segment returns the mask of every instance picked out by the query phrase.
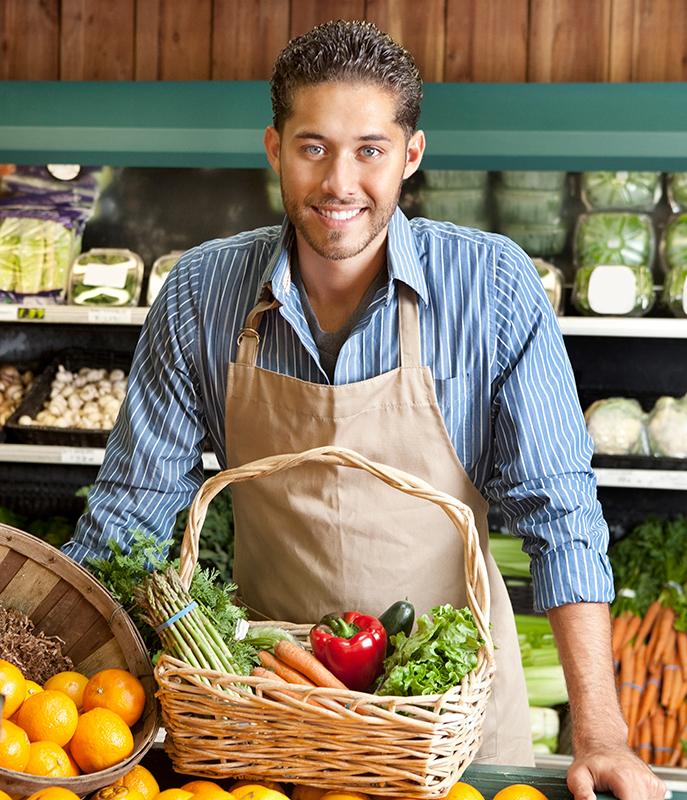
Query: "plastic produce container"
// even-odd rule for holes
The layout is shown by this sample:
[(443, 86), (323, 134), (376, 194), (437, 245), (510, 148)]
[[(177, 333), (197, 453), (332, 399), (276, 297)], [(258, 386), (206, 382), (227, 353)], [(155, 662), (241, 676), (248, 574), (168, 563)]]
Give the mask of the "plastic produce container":
[(659, 249), (661, 266), (666, 273), (675, 267), (679, 267), (687, 264), (687, 213), (683, 213), (674, 216), (669, 220), (661, 238)]
[(654, 209), (662, 194), (661, 172), (622, 171), (612, 172), (608, 171), (582, 172), (582, 198), (589, 209), (629, 209), (649, 211)]
[(677, 172), (675, 173), (669, 173), (667, 177), (667, 192), (668, 200), (674, 211), (687, 210), (687, 172)]
[(514, 241), (530, 256), (549, 256), (559, 254), (564, 249), (567, 233), (567, 224), (562, 221), (552, 224), (505, 223), (499, 226), (500, 232)]
[(502, 171), (500, 174), (500, 181), (502, 185), (511, 188), (550, 191), (564, 191), (567, 173), (559, 171)]
[(470, 222), (486, 220), (485, 199), (485, 191), (478, 189), (439, 189), (423, 188), (418, 192), (423, 213), (428, 218), (441, 221), (446, 221), (461, 225), (466, 225)]
[(608, 265), (623, 265), (633, 267), (651, 265), (654, 256), (655, 244), (655, 236), (652, 221), (648, 215), (630, 212), (592, 212), (578, 216), (573, 245), (574, 249), (574, 260), (577, 267)]
[(487, 183), (488, 173), (484, 171), (458, 170), (423, 170), (425, 186), (435, 189), (485, 189)]
[(582, 314), (592, 316), (642, 316), (651, 309), (655, 301), (652, 272), (646, 265), (601, 264), (584, 266), (577, 269), (573, 282), (572, 303)]
[(74, 260), (70, 271), (68, 287), (68, 303), (75, 305), (98, 306), (137, 306), (140, 297), (144, 266), (142, 258), (131, 250), (115, 248), (97, 248), (84, 252)]
[(501, 223), (510, 223), (521, 224), (526, 223), (556, 225), (561, 222), (563, 196), (560, 190), (537, 190), (515, 189), (500, 185), (495, 191), (499, 219)]
[(687, 264), (683, 264), (670, 269), (664, 280), (662, 295), (662, 302), (676, 318), (687, 318)]
[(149, 276), (146, 297), (146, 302), (149, 307), (153, 302), (159, 293), (169, 273), (176, 263), (184, 251), (173, 251), (169, 253), (161, 256), (154, 262)]
[(564, 277), (562, 271), (554, 265), (540, 258), (534, 258), (533, 262), (541, 279), (547, 295), (554, 309), (555, 313), (559, 316), (563, 314), (563, 289)]

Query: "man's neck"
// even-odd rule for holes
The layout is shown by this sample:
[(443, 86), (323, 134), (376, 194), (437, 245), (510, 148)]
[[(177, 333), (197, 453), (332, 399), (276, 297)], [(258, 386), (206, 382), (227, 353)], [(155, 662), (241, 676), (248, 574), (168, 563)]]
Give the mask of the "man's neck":
[(348, 320), (360, 303), (367, 290), (386, 262), (386, 250), (387, 236), (383, 237), (379, 246), (372, 251), (367, 247), (364, 254), (348, 259), (333, 261), (320, 257), (298, 234), (296, 242), (300, 275), (314, 313), (322, 330), (329, 332), (335, 332)]

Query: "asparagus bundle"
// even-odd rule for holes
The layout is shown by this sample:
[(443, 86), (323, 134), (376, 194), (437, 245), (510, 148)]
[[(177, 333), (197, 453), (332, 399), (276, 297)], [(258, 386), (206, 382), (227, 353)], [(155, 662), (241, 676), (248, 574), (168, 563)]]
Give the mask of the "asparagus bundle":
[[(182, 583), (177, 571), (171, 566), (161, 572), (155, 571), (148, 576), (142, 585), (135, 589), (136, 602), (142, 608), (145, 621), (158, 632), (164, 651), (193, 667), (232, 674), (240, 674), (234, 663), (234, 656), (212, 623)], [(209, 684), (211, 682), (201, 676), (201, 680)]]

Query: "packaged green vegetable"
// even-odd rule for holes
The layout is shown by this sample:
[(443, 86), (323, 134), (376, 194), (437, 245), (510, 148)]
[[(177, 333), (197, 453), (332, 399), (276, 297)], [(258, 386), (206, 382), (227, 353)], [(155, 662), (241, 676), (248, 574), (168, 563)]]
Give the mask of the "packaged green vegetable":
[(661, 241), (660, 251), (662, 264), (665, 270), (668, 271), (674, 267), (681, 267), (687, 265), (687, 213), (683, 213), (670, 219), (668, 223)]
[(70, 271), (68, 300), (69, 304), (93, 306), (136, 306), (139, 300), (143, 275), (143, 261), (139, 255), (127, 249), (111, 248), (96, 248), (83, 253), (74, 260)]
[(648, 266), (641, 265), (600, 264), (580, 267), (576, 271), (573, 282), (572, 303), (582, 314), (592, 316), (640, 316), (647, 313), (654, 306), (655, 298), (653, 275)]
[(455, 609), (449, 604), (432, 608), (430, 615), (422, 615), (417, 621), (417, 631), (408, 637), (402, 630), (391, 639), (396, 648), (384, 663), (385, 670), (382, 684), (375, 693), (381, 695), (414, 696), (443, 693), (460, 683), (465, 676), (477, 666), (477, 652), (485, 642), (480, 636), (469, 608)]
[(668, 174), (667, 179), (667, 191), (669, 203), (673, 209), (677, 211), (687, 209), (687, 172), (678, 172)]
[(564, 192), (567, 173), (560, 171), (502, 171), (499, 176), (501, 185), (516, 189), (543, 190)]
[(593, 212), (579, 216), (573, 243), (575, 264), (579, 267), (592, 267), (600, 265), (622, 265), (631, 267), (650, 266), (654, 257), (655, 239), (652, 221), (648, 215), (629, 212)]
[(672, 267), (669, 271), (664, 280), (662, 296), (662, 302), (671, 312), (675, 317), (682, 318), (687, 317), (687, 293), (685, 289), (687, 281), (687, 261), (686, 263)]
[(614, 172), (604, 171), (582, 172), (582, 197), (588, 207), (599, 209), (631, 209), (649, 211), (653, 209), (660, 198), (661, 192), (661, 172), (621, 171)]
[(470, 170), (436, 170), (428, 169), (423, 171), (424, 178), (426, 186), (436, 189), (477, 189), (484, 190), (487, 184), (488, 172), (484, 171)]

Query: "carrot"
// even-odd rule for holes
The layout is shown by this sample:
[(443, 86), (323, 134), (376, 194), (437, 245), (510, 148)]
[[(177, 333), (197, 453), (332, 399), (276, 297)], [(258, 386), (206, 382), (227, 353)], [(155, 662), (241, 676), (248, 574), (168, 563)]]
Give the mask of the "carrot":
[(667, 709), (673, 694), (673, 687), (676, 679), (681, 680), (681, 676), (677, 676), (679, 668), (676, 662), (675, 638), (673, 634), (672, 640), (670, 640), (663, 655), (662, 687), (661, 692), (661, 704)]
[(660, 766), (663, 763), (664, 747), (665, 713), (659, 704), (650, 719), (652, 735), (652, 741), (654, 754), (653, 763)]
[(678, 713), (678, 717), (679, 725), (680, 729), (687, 726), (687, 702), (683, 701), (679, 708)]
[(673, 691), (667, 707), (669, 711), (678, 713), (684, 703), (685, 697), (687, 697), (687, 681), (682, 680), (681, 672), (678, 669), (673, 680)]
[(677, 766), (684, 753), (681, 743), (681, 740), (687, 738), (687, 727), (682, 726), (674, 744), (673, 751), (669, 759), (668, 764), (670, 766)]
[(658, 615), (662, 608), (660, 601), (656, 600), (650, 605), (645, 614), (635, 637), (635, 650), (650, 635)]
[(630, 708), (633, 691), (632, 684), (633, 686), (635, 657), (633, 649), (630, 645), (626, 645), (622, 651), (620, 661), (620, 673), (619, 696), (620, 705), (626, 720), (629, 725)]
[(657, 667), (649, 668), (649, 675), (644, 688), (640, 705), (637, 722), (640, 725), (649, 718), (656, 708), (660, 689), (661, 669), (660, 665)]
[(646, 645), (642, 645), (636, 653), (634, 661), (634, 669), (630, 700), (627, 723), (628, 723), (628, 743), (633, 747), (637, 734), (637, 722), (642, 691), (644, 685), (646, 680)]
[(637, 755), (647, 764), (651, 763), (652, 757), (651, 724), (647, 718), (638, 728), (639, 733), (638, 734), (639, 743), (635, 748)]
[(679, 659), (682, 669), (682, 673), (683, 681), (687, 681), (687, 632), (680, 630), (676, 631), (676, 642)]
[(301, 646), (286, 640), (280, 640), (274, 647), (275, 655), (289, 666), (297, 670), (314, 682), (317, 686), (347, 690), (346, 686), (335, 676), (311, 653)]
[(264, 668), (273, 669), (275, 673), (289, 683), (314, 687), (316, 685), (300, 672), (294, 669), (281, 660), (277, 658), (267, 651), (262, 650), (257, 653)]
[(631, 615), (628, 620), (625, 632), (621, 644), (621, 648), (627, 644), (632, 643), (636, 636), (641, 625), (642, 619), (639, 615)]
[(613, 619), (612, 628), (612, 649), (614, 661), (619, 663), (622, 649), (622, 645), (629, 621), (630, 613), (631, 612), (627, 611)]
[(658, 631), (654, 646), (650, 656), (650, 665), (654, 665), (660, 663), (663, 657), (664, 651), (669, 646), (671, 639), (671, 635), (674, 635), (673, 623), (675, 618), (675, 611), (670, 607), (665, 607), (657, 624)]
[(662, 763), (666, 764), (670, 760), (675, 744), (675, 738), (678, 732), (677, 725), (677, 713), (667, 713), (665, 719), (664, 742), (664, 753)]
[[(255, 666), (251, 672), (251, 676), (258, 677), (275, 681), (282, 683), (286, 686), (288, 682), (278, 675), (265, 667), (259, 667)], [(279, 693), (299, 700), (303, 700), (302, 696), (295, 692), (290, 691), (286, 688), (282, 689), (280, 687)], [(272, 695), (272, 693), (264, 690), (262, 691), (266, 694)]]

